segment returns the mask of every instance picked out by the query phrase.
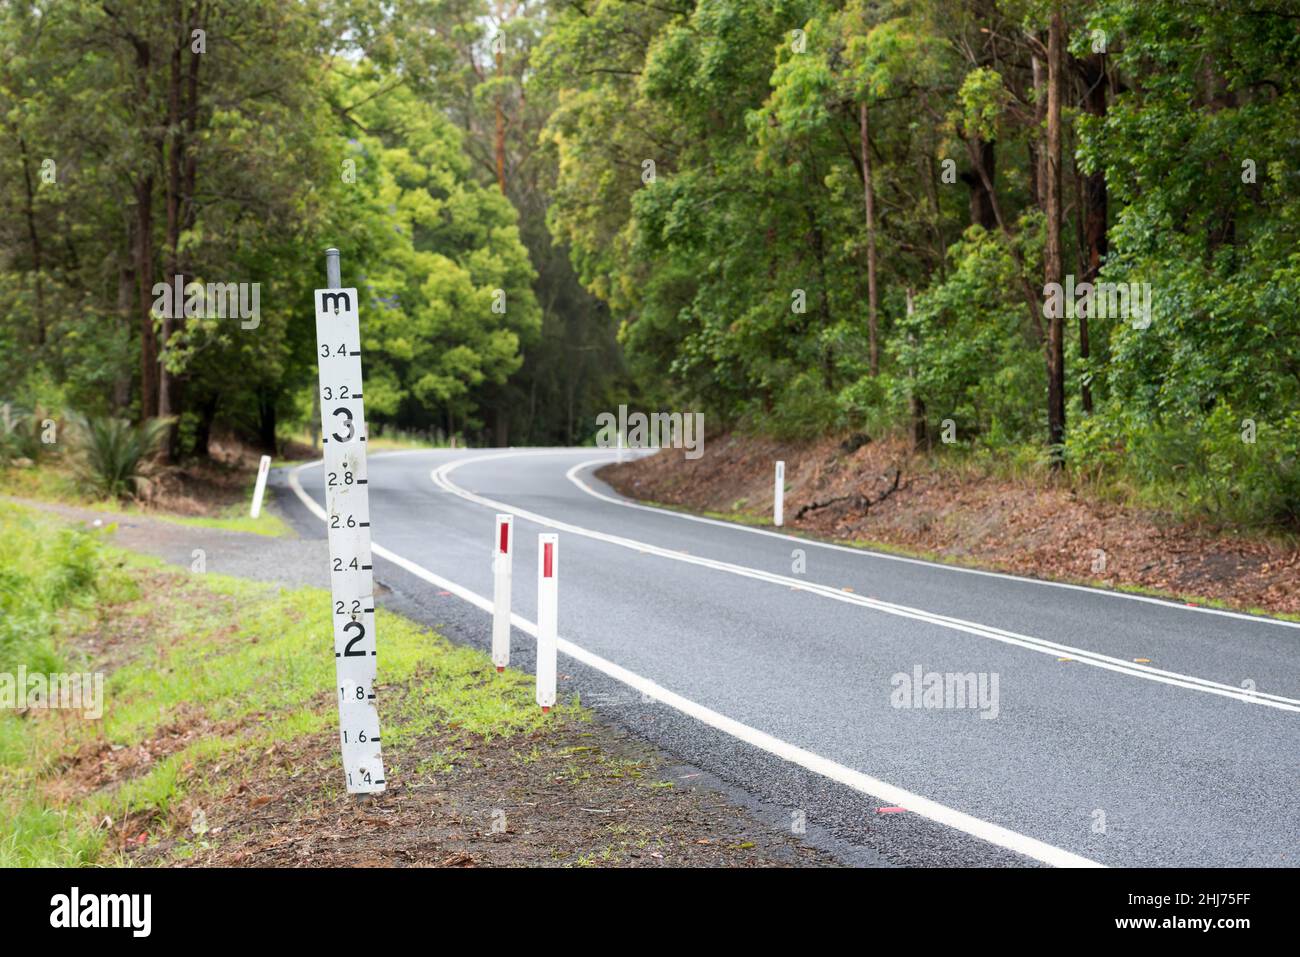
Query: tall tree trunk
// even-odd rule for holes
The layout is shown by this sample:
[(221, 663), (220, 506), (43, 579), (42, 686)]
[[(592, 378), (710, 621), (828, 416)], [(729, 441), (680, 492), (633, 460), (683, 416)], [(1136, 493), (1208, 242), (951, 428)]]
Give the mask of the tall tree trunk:
[[(132, 310), (135, 281), (134, 271), (129, 264), (129, 256), (127, 261), (120, 262), (118, 273), (117, 312), (128, 335), (133, 324)], [(129, 369), (121, 369), (114, 381), (111, 399), (111, 408), (114, 413), (121, 416), (129, 405), (132, 379)], [(127, 242), (129, 247), (134, 248), (134, 239), (130, 229), (130, 221), (128, 220)]]
[[(1045, 212), (1047, 231), (1044, 256), (1044, 283), (1062, 283), (1062, 213), (1061, 190), (1062, 185), (1061, 112), (1063, 17), (1058, 3), (1054, 8), (1049, 30), (1047, 100)], [(1064, 308), (1049, 317), (1047, 361), (1049, 441), (1054, 469), (1064, 465), (1063, 448), (1065, 433), (1064, 369)]]
[[(818, 310), (822, 318), (822, 329), (828, 331), (833, 327), (833, 313), (830, 301), (830, 287), (826, 266), (827, 252), (825, 236), (814, 205), (810, 202), (803, 205), (809, 224), (808, 238), (817, 263), (817, 274), (820, 287)], [(827, 347), (822, 350), (821, 361), (823, 384), (828, 392), (834, 389), (834, 364), (832, 350)], [(811, 179), (815, 182), (821, 183), (821, 177), (816, 168), (815, 157), (809, 156), (809, 164), (812, 171)], [(569, 445), (573, 444), (572, 427)], [(806, 319), (805, 327), (809, 324)]]
[(1031, 54), (1031, 75), (1035, 96), (1034, 119), (1034, 134), (1027, 138), (1029, 188), (1032, 201), (1041, 208), (1046, 208), (1045, 186), (1048, 173), (1046, 151), (1040, 147), (1040, 137), (1046, 119), (1047, 105), (1044, 87), (1047, 81), (1043, 60), (1036, 54)]
[(32, 250), (33, 268), (32, 276), (33, 280), (36, 310), (36, 347), (43, 347), (46, 342), (46, 316), (43, 285), (43, 260), (42, 247), (36, 223), (34, 204), (35, 190), (30, 168), (30, 162), (25, 139), (19, 135), (18, 141), (21, 155), (26, 193), (25, 200), (25, 216)]
[[(909, 368), (909, 376), (911, 380), (909, 388), (909, 401), (912, 424), (912, 451), (916, 453), (928, 448), (929, 442), (925, 403), (917, 393), (914, 368)], [(914, 305), (913, 290), (909, 287), (906, 291), (906, 310), (909, 317), (914, 314)]]
[[(495, 100), (495, 131), (494, 146), (496, 170), (499, 188), (504, 196), (506, 192), (505, 165), (505, 116), (500, 93)], [(496, 71), (499, 78), (502, 74), (504, 66), (504, 51), (499, 47), (495, 55)], [(503, 45), (504, 40), (499, 38)]]
[[(186, 98), (184, 121), (186, 132), (186, 143), (192, 147), (185, 151), (184, 158), (182, 225), (184, 229), (192, 229), (197, 221), (196, 187), (197, 175), (197, 131), (199, 124), (199, 94), (198, 79), (202, 55), (195, 54), (191, 45), (187, 77)], [(203, 16), (202, 3), (196, 0), (191, 12), (186, 38), (192, 37), (194, 30), (201, 26), (206, 27), (206, 21)]]
[[(185, 41), (182, 31), (180, 0), (172, 0), (173, 46), (169, 57), (165, 175), (164, 180), (166, 227), (165, 247), (166, 255), (165, 281), (174, 283), (174, 277), (183, 273), (180, 261), (181, 173), (184, 138), (181, 114), (182, 75), (181, 70), (182, 47)], [(163, 358), (159, 378), (159, 415), (173, 418), (165, 449), (167, 458), (173, 461), (178, 457), (179, 427), (179, 384), (167, 365), (167, 354), (174, 332), (183, 321), (183, 304), (174, 302), (170, 314), (163, 319), (160, 351)]]
[(211, 436), (220, 397), (218, 393), (212, 393), (203, 399), (199, 404), (199, 413), (194, 442), (194, 453), (205, 458), (211, 458)]
[[(140, 174), (132, 186), (136, 205), (134, 231), (134, 265), (138, 294), (137, 306), (141, 322), (140, 377), (141, 399), (140, 412), (142, 420), (156, 417), (159, 412), (159, 354), (152, 307), (153, 299), (151, 277), (153, 273), (153, 207), (154, 170), (149, 169)], [(143, 38), (128, 34), (135, 52), (137, 108), (143, 116), (150, 110), (149, 82), (152, 65), (152, 48)], [(161, 148), (157, 135), (149, 134), (147, 141), (157, 153)]]
[(259, 411), (259, 444), (262, 451), (272, 455), (277, 453), (276, 436), (277, 422), (276, 397), (264, 389), (259, 391), (258, 399)]
[(861, 146), (867, 240), (868, 320), (869, 354), (869, 370), (871, 377), (879, 374), (878, 344), (878, 317), (877, 262), (876, 227), (869, 129), (869, 108), (864, 99), (859, 106), (860, 134)]
[(991, 231), (999, 226), (991, 185), (996, 179), (996, 152), (994, 143), (978, 139), (967, 143), (974, 169), (960, 176), (969, 189), (970, 223)]
[[(1095, 284), (1103, 261), (1108, 251), (1108, 199), (1104, 169), (1083, 177), (1081, 202), (1084, 224), (1084, 241), (1088, 265), (1082, 280)], [(1083, 108), (1086, 114), (1103, 118), (1107, 112), (1107, 94), (1105, 63), (1102, 54), (1092, 54), (1078, 62), (1084, 87)], [(1080, 344), (1080, 357), (1085, 360), (1090, 359), (1089, 320), (1085, 313), (1078, 317)], [(1081, 402), (1084, 411), (1090, 413), (1093, 408), (1091, 389), (1084, 378), (1081, 382)]]
[(138, 179), (135, 185), (136, 214), (134, 263), (138, 293), (138, 306), (141, 323), (140, 377), (141, 397), (141, 419), (148, 419), (158, 416), (159, 380), (158, 348), (152, 311), (153, 295), (150, 279), (153, 269), (152, 212), (153, 174), (149, 172)]

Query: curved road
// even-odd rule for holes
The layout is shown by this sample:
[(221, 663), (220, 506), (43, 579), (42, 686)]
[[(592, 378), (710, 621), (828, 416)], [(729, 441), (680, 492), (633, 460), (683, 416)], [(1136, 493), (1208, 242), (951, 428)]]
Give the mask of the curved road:
[[(1291, 623), (864, 552), (628, 503), (591, 474), (615, 454), (596, 449), (439, 451), (375, 454), (368, 462), (376, 577), (456, 637), (485, 644), (492, 583), (490, 553), (495, 512), (515, 513), (513, 665), (532, 667), (537, 532), (560, 533), (560, 687), (723, 782), (776, 826), (792, 827), (854, 862), (869, 864), (1295, 866), (1300, 845), (1300, 626)], [(317, 462), (289, 472), (294, 516), (309, 534), (321, 535), (322, 474)]]

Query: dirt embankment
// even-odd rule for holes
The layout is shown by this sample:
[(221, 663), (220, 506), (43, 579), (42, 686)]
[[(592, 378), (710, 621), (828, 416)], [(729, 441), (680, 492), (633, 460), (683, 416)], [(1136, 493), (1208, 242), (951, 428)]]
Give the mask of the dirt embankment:
[(1199, 527), (1098, 498), (1051, 479), (1014, 480), (990, 477), (973, 468), (951, 468), (911, 454), (899, 441), (825, 440), (800, 446), (783, 445), (772, 440), (731, 435), (711, 440), (703, 457), (688, 461), (680, 451), (664, 451), (646, 458), (603, 468), (599, 476), (627, 496), (700, 511), (772, 519), (774, 461), (786, 461), (785, 526), (788, 531), (900, 550), (933, 558), (1037, 577), (1152, 590), (1180, 597), (1217, 600), (1242, 608), (1300, 614), (1300, 550), (1294, 544)]

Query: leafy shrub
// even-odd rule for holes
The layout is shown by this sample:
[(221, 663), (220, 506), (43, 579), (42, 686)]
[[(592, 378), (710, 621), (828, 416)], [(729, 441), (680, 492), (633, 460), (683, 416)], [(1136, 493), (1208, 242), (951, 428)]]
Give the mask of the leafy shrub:
[[(1207, 516), (1217, 521), (1252, 526), (1300, 527), (1300, 411), (1277, 420), (1255, 419), (1222, 402), (1205, 415), (1151, 420), (1130, 415), (1120, 424), (1099, 416), (1070, 440), (1071, 458), (1087, 469), (1122, 468), (1143, 484), (1145, 496), (1182, 514)], [(1122, 435), (1122, 442), (1112, 437)]]
[(60, 658), (52, 644), (57, 612), (74, 605), (85, 605), (93, 601), (103, 566), (100, 541), (92, 532), (68, 528), (56, 529), (15, 506), (0, 505), (0, 535), (12, 545), (0, 560), (0, 671), (13, 672), (19, 664), (36, 671), (58, 671)]
[(906, 378), (894, 376), (883, 371), (877, 376), (864, 375), (840, 390), (838, 400), (848, 426), (866, 431), (870, 435), (882, 435), (896, 428), (903, 428), (908, 421), (908, 402), (911, 384)]
[(5, 402), (0, 405), (0, 465), (10, 465), (21, 458), (35, 463), (56, 448), (55, 444), (47, 441), (47, 423), (53, 426), (53, 435), (56, 439), (63, 432), (59, 414), (46, 405), (38, 402), (30, 406), (12, 402)]
[(142, 492), (153, 467), (151, 460), (166, 439), (169, 420), (152, 418), (136, 426), (118, 418), (73, 416), (71, 429), (78, 474), (86, 486), (97, 494), (109, 497), (137, 496)]
[(1018, 296), (1017, 267), (1003, 240), (976, 227), (948, 251), (952, 267), (946, 279), (917, 296), (915, 313), (897, 320), (898, 336), (887, 346), (898, 371), (900, 393), (914, 391), (925, 404), (931, 430), (945, 419), (953, 419), (960, 443), (976, 440), (995, 446), (1013, 445), (1023, 441), (1040, 441), (1046, 433), (1042, 398), (1045, 380), (1043, 357), (1034, 340), (1023, 299)]
[(820, 374), (815, 372), (800, 372), (788, 380), (777, 396), (770, 411), (765, 415), (754, 415), (754, 419), (759, 428), (780, 438), (798, 441), (812, 438), (840, 426), (842, 413), (835, 396), (827, 391), (821, 380)]

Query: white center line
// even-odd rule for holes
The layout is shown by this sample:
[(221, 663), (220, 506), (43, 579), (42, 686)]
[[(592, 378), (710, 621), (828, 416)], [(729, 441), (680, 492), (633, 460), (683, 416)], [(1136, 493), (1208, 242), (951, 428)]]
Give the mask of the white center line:
[[(905, 807), (908, 811), (990, 843), (1052, 866), (1093, 868), (1105, 866), (1093, 860), (947, 806), (848, 767), (745, 724), (680, 695), (648, 679), (587, 650), (562, 637), (557, 642), (558, 651), (690, 717), (786, 761), (889, 804)], [(490, 613), (492, 606), (490, 599), (445, 578), (377, 544), (372, 544), (372, 553)], [(308, 463), (290, 471), (289, 484), (300, 501), (323, 522), (326, 518), (324, 510), (303, 491), (297, 473), (318, 463)], [(512, 625), (536, 639), (537, 625), (517, 614), (511, 614)], [(482, 461), (485, 456), (463, 459), (458, 461)]]
[[(1274, 694), (1248, 690), (1212, 680), (1156, 668), (1073, 646), (916, 608), (862, 596), (833, 587), (733, 563), (691, 555), (645, 542), (590, 529), (545, 516), (476, 494), (454, 484), (447, 476), (465, 464), (539, 453), (508, 451), (456, 460), (442, 465), (430, 473), (434, 484), (446, 491), (482, 506), (508, 512), (535, 523), (654, 556), (794, 589), (890, 615), (917, 620), (1055, 657), (1067, 656), (1089, 666), (1150, 681), (1300, 714), (1300, 700)], [(578, 470), (604, 460), (598, 459), (580, 463), (569, 470), (570, 477)]]
[(595, 459), (580, 464), (569, 470), (566, 477), (588, 495), (622, 507), (651, 512), (681, 520), (718, 526), (745, 533), (775, 538), (803, 545), (841, 552), (863, 558), (924, 566), (946, 572), (995, 578), (1038, 586), (1086, 592), (1100, 597), (1145, 603), (1183, 612), (1205, 614), (1300, 630), (1300, 622), (1182, 602), (1129, 592), (1059, 581), (1055, 581), (940, 562), (843, 545), (765, 528), (757, 527), (621, 499), (598, 492), (575, 474), (582, 469), (594, 464), (608, 464), (608, 459)]

